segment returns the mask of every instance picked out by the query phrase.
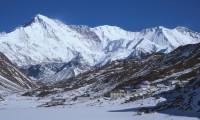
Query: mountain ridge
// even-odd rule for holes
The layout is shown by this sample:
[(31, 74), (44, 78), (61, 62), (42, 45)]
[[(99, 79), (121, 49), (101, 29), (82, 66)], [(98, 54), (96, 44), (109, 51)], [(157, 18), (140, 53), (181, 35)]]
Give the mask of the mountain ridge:
[(33, 81), (23, 73), (13, 64), (12, 63), (3, 53), (0, 53), (0, 89), (3, 90), (11, 90), (9, 91), (15, 90), (32, 89), (37, 87), (36, 83)]
[[(140, 54), (141, 55), (154, 53), (159, 52), (164, 53), (168, 53), (178, 47), (184, 45), (188, 44), (192, 44), (200, 42), (200, 34), (183, 27), (179, 27), (174, 29), (168, 29), (161, 26), (153, 28), (145, 29), (140, 32), (133, 32), (127, 31), (119, 27), (105, 25), (92, 28), (82, 25), (67, 25), (57, 20), (51, 19), (45, 16), (38, 14), (25, 24), (17, 28), (12, 32), (0, 35), (0, 52), (2, 52), (15, 64), (21, 68), (25, 66), (37, 65), (45, 63), (51, 64), (56, 63), (68, 63), (76, 58), (81, 55), (84, 63), (91, 67), (96, 66), (101, 66), (111, 61), (129, 58), (141, 58)], [(76, 65), (75, 67), (71, 69), (76, 69)], [(81, 70), (83, 72), (87, 70)]]

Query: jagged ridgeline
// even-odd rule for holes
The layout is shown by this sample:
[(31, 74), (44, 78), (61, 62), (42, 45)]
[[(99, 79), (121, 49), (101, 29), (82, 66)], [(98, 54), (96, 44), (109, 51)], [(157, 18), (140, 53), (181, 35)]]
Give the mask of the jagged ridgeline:
[(164, 53), (168, 53), (180, 46), (188, 44), (192, 44), (200, 42), (200, 34), (183, 27), (178, 27), (173, 29), (169, 29), (161, 26), (142, 30), (143, 31), (137, 32), (132, 32), (124, 30), (120, 27), (104, 25), (105, 26), (99, 26), (92, 28), (87, 26), (79, 25), (67, 25), (57, 20), (51, 19), (42, 15), (37, 15), (24, 25), (23, 25), (8, 33), (0, 34), (0, 51), (6, 55), (11, 61), (32, 77), (39, 80), (52, 81), (57, 81), (65, 79), (72, 77), (89, 70), (94, 67), (98, 67), (104, 65), (109, 62), (116, 60), (129, 59), (135, 58), (139, 59), (146, 58), (147, 55), (158, 52)]

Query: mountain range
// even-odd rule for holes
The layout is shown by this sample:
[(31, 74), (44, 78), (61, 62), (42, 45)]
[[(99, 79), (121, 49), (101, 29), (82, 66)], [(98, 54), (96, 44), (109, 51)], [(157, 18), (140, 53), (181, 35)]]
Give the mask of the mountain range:
[(60, 21), (38, 14), (23, 25), (8, 33), (0, 33), (0, 52), (4, 53), (10, 60), (29, 76), (35, 79), (46, 81), (58, 81), (75, 76), (81, 73), (106, 64), (112, 61), (130, 58), (141, 59), (145, 57), (146, 55), (158, 52), (164, 53), (168, 53), (180, 46), (188, 44), (192, 44), (200, 42), (200, 33), (194, 32), (184, 27), (178, 27), (173, 29), (169, 29), (161, 26), (142, 30), (139, 32), (132, 32), (124, 30), (120, 27), (104, 25), (105, 26), (98, 26), (93, 28), (82, 25), (67, 25)]
[(130, 59), (124, 60), (116, 60), (96, 69), (86, 72), (75, 77), (58, 82), (53, 86), (58, 88), (62, 88), (68, 91), (81, 88), (85, 88), (83, 93), (88, 92), (92, 95), (103, 95), (111, 91), (119, 89), (123, 89), (124, 86), (134, 86), (142, 82), (148, 81), (154, 84), (166, 84), (170, 81), (189, 81), (198, 76), (200, 72), (200, 65), (199, 67), (200, 59), (199, 60), (200, 52), (200, 43), (196, 44), (192, 44), (184, 46), (179, 47), (173, 51), (167, 54), (162, 54), (158, 53), (152, 54), (141, 60)]
[[(119, 92), (131, 87), (133, 91), (129, 91), (119, 98), (115, 100), (121, 103), (133, 102), (147, 98), (155, 98), (157, 105), (153, 107), (147, 107), (138, 109), (140, 114), (144, 113), (164, 111), (169, 109), (190, 112), (199, 118), (200, 106), (199, 95), (200, 77), (200, 33), (196, 32), (184, 27), (178, 27), (173, 29), (169, 29), (161, 26), (152, 28), (145, 29), (139, 32), (135, 32), (127, 31), (119, 27), (105, 25), (92, 28), (88, 26), (80, 25), (67, 25), (60, 21), (38, 14), (23, 25), (8, 33), (0, 33), (0, 101), (4, 101), (5, 94), (1, 94), (5, 91), (19, 91), (23, 90), (23, 94), (19, 93), (20, 95), (25, 96), (39, 97), (42, 99), (37, 99), (40, 103), (44, 103), (44, 99), (52, 101), (38, 106), (42, 107), (45, 105), (49, 106), (64, 105), (67, 101), (69, 105), (80, 102), (76, 97), (86, 97), (87, 95), (92, 99), (101, 98), (97, 102), (107, 101), (112, 101), (111, 93)], [(50, 104), (55, 100), (64, 100), (62, 104)], [(143, 88), (140, 86), (145, 84), (149, 87)], [(164, 99), (166, 101), (159, 102), (157, 101)]]

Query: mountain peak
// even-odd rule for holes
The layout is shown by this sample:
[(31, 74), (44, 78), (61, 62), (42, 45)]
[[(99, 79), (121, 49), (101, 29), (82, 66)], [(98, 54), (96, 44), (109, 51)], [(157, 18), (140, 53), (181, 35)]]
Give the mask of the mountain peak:
[(45, 21), (51, 19), (43, 15), (39, 14), (38, 14), (33, 18), (36, 20), (41, 20)]
[(36, 14), (35, 17), (39, 17), (42, 18), (43, 17), (47, 17), (41, 14)]
[(155, 29), (157, 31), (161, 31), (167, 29), (169, 29), (163, 26), (158, 26), (150, 29)]
[(48, 23), (49, 23), (53, 20), (43, 15), (39, 14), (38, 14), (36, 15), (35, 16), (30, 19), (32, 20), (30, 20), (22, 26), (25, 27), (29, 26), (33, 23), (45, 23), (43, 22)]

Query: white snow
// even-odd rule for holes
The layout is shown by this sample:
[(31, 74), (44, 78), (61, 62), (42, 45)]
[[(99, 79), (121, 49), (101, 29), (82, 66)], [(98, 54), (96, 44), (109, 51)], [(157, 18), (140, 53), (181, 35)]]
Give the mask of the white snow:
[[(21, 97), (15, 94), (7, 97), (6, 96), (5, 101), (0, 101), (0, 119), (3, 120), (67, 120), (65, 119), (74, 120), (142, 120), (146, 119), (151, 120), (161, 120), (159, 119), (168, 120), (197, 120), (199, 119), (194, 117), (180, 116), (176, 116), (168, 114), (162, 113), (155, 113), (138, 115), (137, 116), (136, 111), (139, 107), (150, 106), (154, 105), (160, 101), (163, 101), (162, 98), (158, 100), (159, 99), (150, 98), (130, 103), (122, 104), (120, 103), (124, 100), (123, 99), (119, 99), (114, 101), (110, 101), (102, 98), (97, 101), (98, 100), (93, 100), (83, 103), (72, 105), (59, 106), (55, 107), (45, 108), (35, 107), (47, 101), (43, 100), (39, 100), (35, 98), (25, 97)], [(184, 113), (181, 114), (184, 115)]]
[[(103, 65), (111, 61), (115, 60), (124, 59), (130, 56), (135, 57), (135, 56), (139, 57), (141, 53), (149, 53), (160, 52), (167, 53), (182, 45), (191, 44), (200, 42), (200, 34), (187, 29), (187, 28), (180, 27), (173, 29), (168, 29), (161, 26), (153, 28), (145, 29), (140, 32), (132, 32), (124, 30), (119, 27), (106, 25), (102, 26), (98, 26), (93, 28), (87, 26), (79, 25), (67, 25), (57, 20), (51, 19), (45, 16), (41, 15), (36, 15), (26, 24), (17, 28), (13, 31), (9, 33), (1, 34), (0, 37), (0, 52), (4, 53), (9, 59), (19, 67), (48, 63), (65, 63), (69, 62), (78, 56), (82, 57), (81, 61), (83, 61), (89, 66), (99, 65)], [(67, 71), (62, 71), (56, 75), (51, 70), (47, 75), (44, 71), (45, 78), (49, 80), (56, 79), (56, 80), (68, 78), (73, 71), (76, 75), (87, 70), (79, 70), (75, 68), (71, 71), (70, 69), (64, 77), (60, 77)]]
[(174, 29), (168, 29), (161, 26), (144, 30), (140, 32), (133, 32), (127, 31), (115, 26), (110, 26), (106, 25), (93, 28), (86, 26), (66, 25), (60, 21), (51, 19), (42, 15), (36, 15), (29, 23), (24, 26), (18, 27), (13, 31), (9, 33), (5, 34), (1, 34), (0, 39), (0, 51), (4, 53), (11, 61), (15, 63), (19, 66), (36, 64), (56, 62), (69, 62), (79, 54), (83, 56), (83, 59), (87, 62), (92, 66), (98, 63), (105, 63), (104, 59), (105, 60), (110, 60), (123, 59), (129, 56), (133, 52), (140, 49), (145, 52), (156, 52), (161, 51), (166, 53), (171, 51), (177, 47), (182, 45), (195, 43), (200, 42), (200, 34), (188, 30), (188, 29), (181, 27)]

